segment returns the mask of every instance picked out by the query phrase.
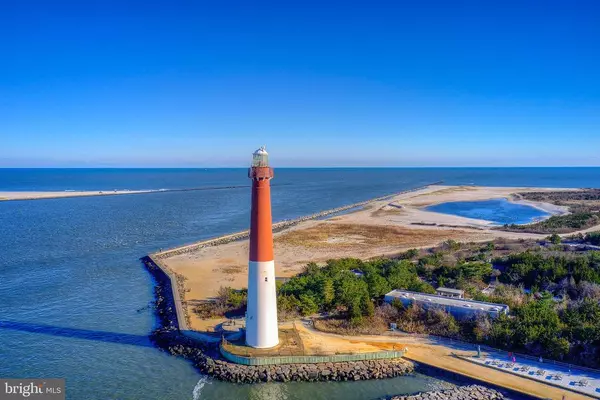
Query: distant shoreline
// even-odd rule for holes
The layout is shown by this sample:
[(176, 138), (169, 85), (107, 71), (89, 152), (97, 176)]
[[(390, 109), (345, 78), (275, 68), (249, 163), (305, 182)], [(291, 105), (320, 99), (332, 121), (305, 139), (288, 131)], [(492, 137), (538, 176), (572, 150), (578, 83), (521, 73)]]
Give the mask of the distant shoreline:
[(80, 197), (103, 196), (128, 195), (137, 194), (159, 193), (178, 192), (193, 191), (220, 190), (244, 188), (248, 188), (248, 185), (230, 185), (232, 186), (210, 187), (189, 188), (171, 189), (132, 190), (94, 191), (0, 191), (0, 201), (36, 200), (64, 198)]
[(0, 201), (34, 200), (51, 199), (62, 198), (79, 197), (102, 196), (149, 193), (156, 192), (155, 190), (134, 191), (124, 190), (119, 191), (54, 191), (8, 192), (0, 192)]

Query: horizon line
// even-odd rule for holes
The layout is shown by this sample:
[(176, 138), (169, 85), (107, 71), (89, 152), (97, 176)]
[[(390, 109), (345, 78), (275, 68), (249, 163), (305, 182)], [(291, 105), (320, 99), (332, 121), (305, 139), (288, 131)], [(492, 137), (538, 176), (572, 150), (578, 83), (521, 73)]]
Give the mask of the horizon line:
[[(501, 166), (480, 166), (476, 165), (470, 166), (446, 166), (443, 165), (439, 166), (275, 166), (272, 168), (281, 169), (372, 169), (423, 169), (446, 168), (486, 168), (490, 169), (497, 168), (600, 168), (600, 165), (559, 165), (555, 166), (543, 165), (509, 166), (511, 165)], [(189, 167), (178, 167), (152, 166), (137, 167), (127, 166), (100, 166), (60, 167), (6, 167), (0, 166), (0, 170), (30, 170), (35, 169), (44, 170), (60, 169), (64, 170), (101, 169), (136, 169), (141, 170), (148, 169), (174, 169), (172, 170), (183, 169), (211, 170), (220, 169), (246, 169), (250, 167), (242, 166), (214, 167), (203, 167), (199, 166)]]

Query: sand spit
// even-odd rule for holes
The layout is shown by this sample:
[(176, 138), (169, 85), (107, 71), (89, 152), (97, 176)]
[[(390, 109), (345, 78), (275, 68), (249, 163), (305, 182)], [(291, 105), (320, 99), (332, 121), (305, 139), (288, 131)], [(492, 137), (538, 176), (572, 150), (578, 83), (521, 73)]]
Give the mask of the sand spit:
[[(434, 204), (452, 201), (472, 201), (499, 198), (517, 199), (515, 193), (530, 191), (554, 191), (563, 189), (512, 188), (432, 185), (422, 189), (372, 201), (352, 213), (334, 216), (324, 220), (310, 220), (301, 222), (274, 235), (274, 243), (277, 277), (289, 277), (298, 274), (308, 262), (322, 263), (332, 258), (351, 257), (366, 259), (382, 256), (393, 256), (409, 249), (435, 246), (449, 239), (460, 241), (488, 241), (498, 237), (514, 239), (525, 238), (541, 238), (546, 235), (506, 232), (491, 229), (494, 225), (488, 221), (473, 219), (427, 211), (424, 207)], [(190, 311), (197, 304), (215, 296), (222, 285), (240, 289), (246, 286), (247, 276), (248, 244), (247, 239), (197, 249), (193, 251), (164, 258), (160, 260), (175, 273), (183, 276), (185, 284), (184, 302)], [(189, 312), (192, 330), (204, 325), (193, 312)], [(548, 203), (528, 203), (554, 213), (560, 212)]]
[(36, 200), (58, 198), (80, 197), (121, 195), (132, 194), (162, 193), (173, 192), (200, 191), (222, 190), (246, 188), (250, 185), (234, 185), (232, 186), (200, 187), (194, 188), (163, 189), (141, 190), (117, 190), (95, 191), (14, 191), (0, 191), (0, 201), (23, 200)]
[(117, 190), (113, 191), (45, 191), (31, 192), (27, 191), (23, 192), (0, 192), (0, 201), (25, 200), (35, 200), (59, 198), (79, 197), (100, 196), (122, 195), (129, 194), (137, 194), (157, 192), (156, 190), (141, 190), (137, 191), (129, 190)]

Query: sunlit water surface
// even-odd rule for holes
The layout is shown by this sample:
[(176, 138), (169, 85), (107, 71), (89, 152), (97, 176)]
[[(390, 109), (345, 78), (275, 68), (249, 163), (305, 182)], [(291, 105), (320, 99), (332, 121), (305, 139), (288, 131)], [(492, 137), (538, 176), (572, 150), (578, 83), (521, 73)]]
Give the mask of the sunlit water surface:
[(511, 224), (526, 224), (536, 222), (549, 216), (550, 214), (544, 211), (528, 205), (515, 203), (511, 202), (506, 199), (494, 199), (482, 201), (448, 202), (427, 207), (427, 210), (440, 213), (455, 215), (463, 217), (484, 220), (492, 222), (498, 225)]

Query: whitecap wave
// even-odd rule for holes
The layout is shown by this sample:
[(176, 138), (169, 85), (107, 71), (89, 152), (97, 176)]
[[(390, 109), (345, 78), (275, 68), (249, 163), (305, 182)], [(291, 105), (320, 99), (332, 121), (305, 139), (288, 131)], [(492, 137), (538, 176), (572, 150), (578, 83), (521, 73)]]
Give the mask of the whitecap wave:
[(209, 384), (211, 383), (208, 376), (202, 376), (195, 386), (193, 390), (193, 400), (199, 400), (201, 397), (201, 393), (203, 388), (207, 383)]

